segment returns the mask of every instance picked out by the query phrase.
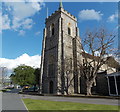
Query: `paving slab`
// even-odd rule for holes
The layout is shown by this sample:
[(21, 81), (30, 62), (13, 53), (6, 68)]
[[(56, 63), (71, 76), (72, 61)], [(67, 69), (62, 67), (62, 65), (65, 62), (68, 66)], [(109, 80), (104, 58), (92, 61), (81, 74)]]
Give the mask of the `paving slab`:
[(7, 112), (7, 110), (9, 110), (8, 112), (11, 110), (12, 111), (14, 112), (16, 109), (16, 112), (19, 111), (20, 112), (21, 109), (21, 112), (24, 112), (22, 111), (27, 112), (28, 112), (26, 107), (19, 94), (16, 93), (18, 92), (13, 91), (13, 93), (11, 92), (2, 93), (2, 109), (3, 111), (6, 110), (5, 112)]

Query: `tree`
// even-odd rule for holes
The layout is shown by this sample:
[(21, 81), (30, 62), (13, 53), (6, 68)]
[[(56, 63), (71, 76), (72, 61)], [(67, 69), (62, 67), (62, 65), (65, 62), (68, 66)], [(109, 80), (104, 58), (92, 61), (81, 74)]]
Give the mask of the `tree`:
[[(105, 64), (107, 64), (108, 60), (109, 60), (109, 56), (111, 53), (115, 36), (114, 34), (108, 32), (103, 28), (99, 28), (101, 29), (96, 30), (92, 32), (93, 31), (88, 31), (86, 34), (84, 41), (83, 39), (82, 48), (83, 61), (80, 65), (80, 67), (81, 75), (84, 76), (86, 85), (86, 89), (87, 95), (91, 95), (92, 94), (91, 92), (91, 88), (95, 85), (96, 81), (95, 81), (97, 74), (102, 66)], [(86, 52), (87, 50), (87, 54)]]
[[(58, 89), (57, 87), (58, 91), (59, 91), (68, 95), (69, 93), (69, 88), (74, 86), (73, 81), (74, 79), (72, 65), (72, 59), (70, 58), (65, 58), (64, 61), (64, 76), (62, 76), (62, 83), (60, 80), (59, 84)], [(61, 66), (56, 67), (58, 68), (58, 72), (59, 74), (58, 76), (60, 79), (63, 72), (61, 69), (62, 69)]]
[(15, 74), (12, 73), (10, 76), (10, 78), (12, 82), (12, 84), (16, 84), (17, 83), (16, 80)]
[[(40, 87), (40, 68), (36, 68), (34, 73), (35, 77), (35, 81), (34, 90), (35, 92), (35, 88), (37, 84), (38, 86), (39, 87)], [(39, 88), (39, 89), (40, 89), (41, 88)]]
[(11, 79), (15, 82), (14, 83), (18, 84), (22, 86), (27, 85), (34, 85), (35, 83), (35, 77), (34, 72), (35, 72), (34, 68), (33, 68), (29, 66), (23, 65), (22, 65), (18, 66), (18, 67), (14, 69), (14, 74), (11, 75)]

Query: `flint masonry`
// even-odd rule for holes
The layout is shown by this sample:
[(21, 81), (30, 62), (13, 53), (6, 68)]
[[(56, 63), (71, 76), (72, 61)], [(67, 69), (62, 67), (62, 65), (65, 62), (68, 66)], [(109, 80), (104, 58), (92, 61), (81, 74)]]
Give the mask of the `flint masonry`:
[[(77, 21), (76, 17), (75, 17), (65, 10), (64, 9), (62, 3), (60, 3), (59, 9), (52, 14), (52, 15), (47, 18), (46, 19), (44, 32), (44, 36), (42, 46), (42, 50), (41, 69), (41, 84), (42, 88), (41, 89), (43, 94), (67, 94), (64, 92), (67, 92), (69, 94), (80, 93), (80, 76), (79, 72), (77, 68), (77, 60), (81, 61), (80, 60), (82, 59), (81, 52), (81, 47), (79, 33), (79, 29), (77, 26)], [(68, 66), (69, 64), (69, 68)]]
[[(40, 92), (43, 94), (85, 94), (86, 92), (85, 80), (80, 73), (79, 65), (84, 61), (84, 55), (88, 56), (88, 60), (91, 60), (91, 55), (87, 53), (83, 54), (81, 46), (81, 42), (79, 34), (79, 29), (77, 26), (77, 19), (63, 8), (62, 3), (60, 3), (60, 5), (57, 11), (55, 11), (52, 15), (47, 18), (46, 19), (42, 46), (41, 65), (41, 72), (40, 77), (41, 75), (40, 82)], [(101, 68), (96, 78), (96, 86), (92, 88), (92, 92), (96, 94), (106, 95), (110, 94), (110, 84), (113, 84), (108, 79), (108, 83), (107, 81), (107, 74), (110, 74), (115, 72), (116, 71), (116, 67), (118, 67), (118, 64), (112, 64), (112, 61), (109, 60), (108, 64), (104, 64)], [(114, 63), (116, 63), (115, 59), (114, 61), (113, 59)]]

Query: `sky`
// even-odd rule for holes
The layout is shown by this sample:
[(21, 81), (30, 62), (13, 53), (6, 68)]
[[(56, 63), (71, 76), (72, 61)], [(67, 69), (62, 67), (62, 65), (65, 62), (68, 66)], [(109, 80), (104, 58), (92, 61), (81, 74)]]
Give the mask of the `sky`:
[[(42, 48), (43, 30), (45, 26), (45, 19), (47, 16), (47, 7), (48, 9), (48, 15), (50, 15), (56, 10), (58, 10), (59, 6), (59, 2), (26, 2), (26, 0), (23, 0), (23, 2), (4, 2), (0, 3), (1, 6), (2, 4), (2, 9), (0, 9), (0, 33), (2, 36), (2, 55), (0, 59), (0, 66), (8, 67), (6, 68), (11, 71), (16, 67), (21, 64), (25, 64), (36, 68), (40, 67), (41, 51)], [(78, 21), (78, 26), (80, 30), (80, 37), (82, 38), (84, 35), (87, 29), (94, 29), (98, 27), (104, 26), (109, 30), (116, 33), (118, 29), (118, 3), (116, 2), (63, 2), (63, 6), (65, 10), (66, 10), (76, 17)], [(115, 46), (117, 46), (117, 41), (118, 43), (117, 37), (115, 41)]]

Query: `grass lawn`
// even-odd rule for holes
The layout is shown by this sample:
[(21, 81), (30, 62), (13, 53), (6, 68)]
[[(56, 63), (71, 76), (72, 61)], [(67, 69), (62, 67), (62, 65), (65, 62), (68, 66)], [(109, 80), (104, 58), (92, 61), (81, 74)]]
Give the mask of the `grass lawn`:
[(1, 90), (0, 91), (1, 92), (12, 91), (9, 89), (3, 89)]
[(41, 100), (27, 99), (23, 99), (23, 100), (26, 105), (29, 111), (30, 110), (118, 110), (118, 106), (105, 105), (89, 104), (76, 103), (70, 102), (65, 102), (49, 101)]

